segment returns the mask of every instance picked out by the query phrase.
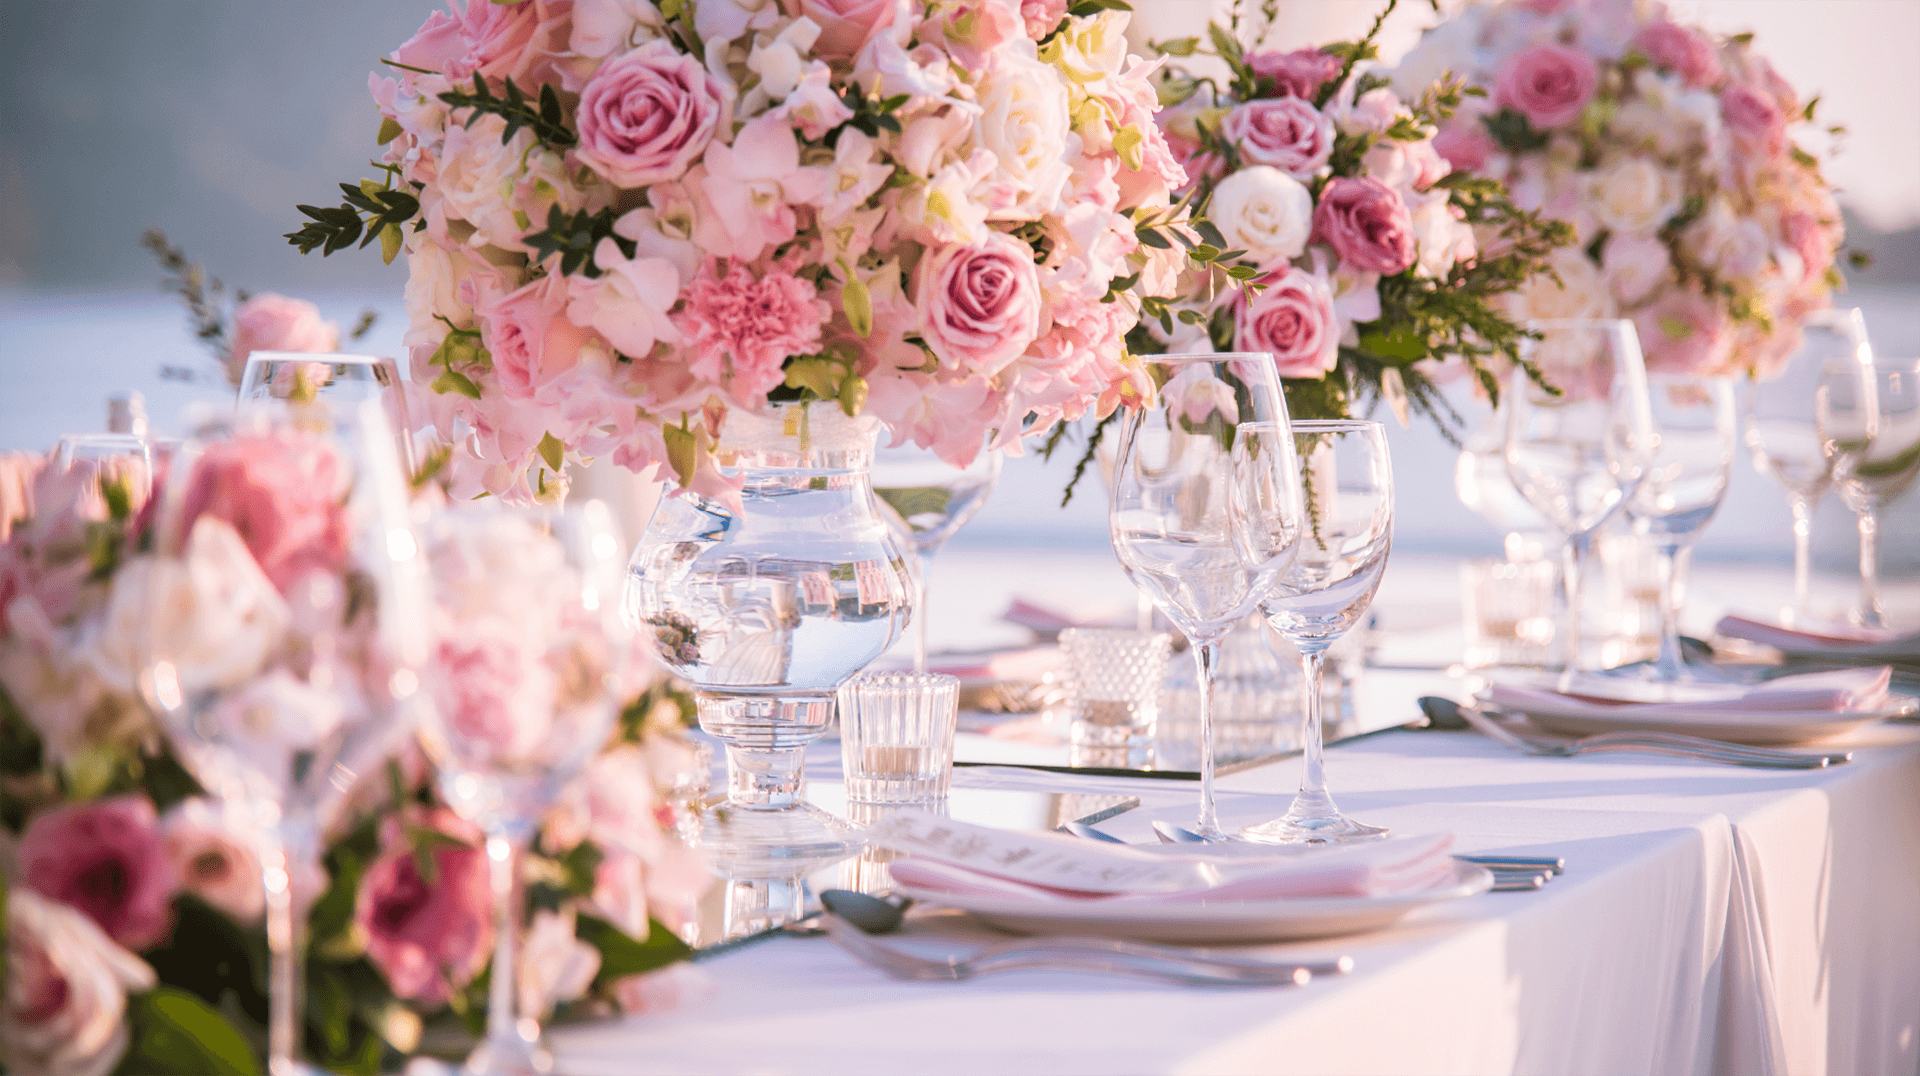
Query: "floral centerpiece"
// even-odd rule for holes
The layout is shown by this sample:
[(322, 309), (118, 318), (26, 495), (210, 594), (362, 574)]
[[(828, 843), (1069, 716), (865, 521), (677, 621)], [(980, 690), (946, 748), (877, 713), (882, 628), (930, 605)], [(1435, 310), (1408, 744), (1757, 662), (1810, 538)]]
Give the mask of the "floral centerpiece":
[[(10, 522), (0, 543), (0, 900), (4, 900), (7, 1003), (0, 1007), (0, 1067), (19, 1073), (255, 1073), (267, 1010), (262, 843), (241, 815), (208, 798), (140, 701), (135, 686), (153, 610), (162, 614), (182, 685), (219, 682), (237, 694), (267, 692), (283, 717), (304, 683), (284, 670), (318, 652), (303, 641), (327, 605), (306, 600), (329, 579), (347, 578), (334, 461), (317, 443), (265, 433), (211, 444), (183, 478), (191, 532), (181, 570), (157, 561), (148, 476), (113, 467), (62, 469), (49, 461), (9, 456), (0, 481)], [(471, 830), (435, 801), (426, 766), (408, 749), (350, 793), (325, 834), (324, 874), (296, 883), (314, 896), (309, 926), (306, 1055), (332, 1072), (390, 1070), (441, 1023), (456, 1031), (480, 1021), (493, 919), (483, 854)], [(515, 985), (528, 1013), (656, 1005), (674, 982), (640, 974), (671, 964), (687, 951), (675, 934), (707, 876), (670, 833), (673, 820), (652, 779), (685, 746), (672, 733), (684, 713), (664, 684), (652, 684), (628, 706), (619, 735), (545, 821), (529, 885), (534, 912)], [(285, 720), (249, 730), (256, 748), (285, 750), (312, 731)]]
[[(1446, 77), (1399, 94), (1368, 64), (1377, 54), (1374, 40), (1394, 4), (1389, 2), (1362, 40), (1288, 52), (1260, 47), (1274, 14), (1273, 4), (1244, 18), (1237, 4), (1231, 26), (1210, 25), (1206, 35), (1158, 43), (1160, 52), (1187, 59), (1162, 75), (1163, 127), (1193, 181), (1185, 195), (1201, 219), (1179, 242), (1196, 246), (1202, 258), (1189, 260), (1174, 299), (1145, 301), (1148, 316), (1130, 339), (1137, 351), (1216, 349), (1268, 351), (1277, 357), (1294, 418), (1335, 418), (1384, 397), (1404, 420), (1409, 409), (1451, 420), (1431, 377), (1439, 362), (1471, 368), (1492, 392), (1498, 362), (1512, 359), (1522, 332), (1500, 311), (1499, 296), (1530, 277), (1565, 236), (1565, 229), (1513, 205), (1499, 184), (1456, 172), (1435, 148), (1435, 137), (1472, 90)], [(1223, 82), (1197, 66), (1200, 62), (1226, 74)]]
[(797, 0), (472, 0), (431, 17), (370, 82), (382, 115), (383, 178), (346, 186), (340, 207), (301, 207), (312, 221), (288, 238), (305, 251), (379, 242), (387, 258), (407, 257), (410, 365), (438, 429), (461, 449), (449, 461), (457, 494), (553, 495), (567, 458), (607, 456), (634, 471), (665, 467), (685, 488), (725, 492), (710, 454), (730, 409), (758, 412), (781, 400), (835, 400), (850, 415), (866, 412), (958, 464), (971, 459), (991, 430), (1000, 448), (1089, 411), (1110, 411), (1138, 381), (1121, 342), (1146, 295), (1170, 285), (1181, 258), (1163, 238), (1184, 175), (1155, 124), (1154, 66), (1126, 55), (1124, 4), (1109, 0)]
[(1647, 0), (1515, 0), (1469, 6), (1428, 33), (1395, 73), (1396, 85), (1418, 85), (1445, 69), (1484, 89), (1447, 123), (1434, 144), (1454, 168), (1506, 182), (1518, 203), (1572, 225), (1579, 240), (1512, 296), (1508, 309), (1515, 318), (1633, 318), (1650, 370), (1707, 374), (1766, 371), (1780, 364), (1799, 342), (1799, 320), (1828, 303), (1830, 291), (1842, 283), (1834, 261), (1843, 236), (1840, 215), (1815, 157), (1799, 144), (1814, 127), (1816, 100), (1804, 100), (1755, 48), (1750, 34), (1720, 37), (1674, 20), (1664, 4)]

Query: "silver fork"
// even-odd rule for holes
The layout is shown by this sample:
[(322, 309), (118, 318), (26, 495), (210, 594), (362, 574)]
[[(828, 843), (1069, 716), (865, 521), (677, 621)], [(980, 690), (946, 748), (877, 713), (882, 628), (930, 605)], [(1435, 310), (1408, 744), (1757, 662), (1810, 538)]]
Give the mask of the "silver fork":
[(1232, 986), (1304, 985), (1316, 975), (1345, 974), (1354, 966), (1347, 955), (1331, 961), (1285, 964), (1100, 937), (1057, 937), (989, 945), (963, 957), (929, 958), (904, 952), (881, 943), (830, 912), (821, 916), (829, 937), (847, 953), (897, 979), (920, 981), (961, 981), (996, 972), (1019, 970), (1069, 970), (1128, 975), (1187, 985)]
[(1811, 769), (1852, 761), (1852, 752), (1799, 752), (1744, 745), (1660, 732), (1620, 732), (1599, 734), (1569, 741), (1524, 737), (1505, 728), (1480, 709), (1470, 705), (1458, 705), (1458, 713), (1474, 730), (1524, 753), (1541, 757), (1570, 757), (1588, 753), (1610, 751), (1635, 751), (1764, 768)]

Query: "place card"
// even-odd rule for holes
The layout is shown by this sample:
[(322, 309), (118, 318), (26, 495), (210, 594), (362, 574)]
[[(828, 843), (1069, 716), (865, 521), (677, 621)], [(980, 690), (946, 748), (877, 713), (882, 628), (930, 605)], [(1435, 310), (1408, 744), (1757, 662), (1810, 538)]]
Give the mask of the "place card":
[(1219, 872), (1212, 864), (1175, 860), (1128, 848), (1046, 833), (1014, 832), (967, 824), (922, 810), (905, 808), (870, 826), (867, 835), (870, 843), (903, 854), (920, 855), (1035, 885), (1087, 892), (1116, 893), (1171, 892), (1218, 885)]

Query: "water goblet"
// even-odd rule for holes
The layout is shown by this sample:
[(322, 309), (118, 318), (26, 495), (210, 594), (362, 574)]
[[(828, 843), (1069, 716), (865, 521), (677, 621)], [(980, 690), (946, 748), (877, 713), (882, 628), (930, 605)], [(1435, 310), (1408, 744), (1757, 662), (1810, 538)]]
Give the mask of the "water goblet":
[(1519, 492), (1564, 540), (1563, 683), (1570, 683), (1579, 664), (1582, 566), (1595, 533), (1622, 508), (1640, 481), (1652, 440), (1652, 422), (1644, 365), (1632, 322), (1616, 320), (1536, 320), (1527, 326), (1541, 335), (1526, 348), (1546, 385), (1536, 382), (1525, 368), (1515, 368), (1505, 400), (1510, 407), (1505, 450), (1508, 473)]
[(876, 450), (870, 470), (873, 491), (898, 542), (912, 553), (913, 579), (917, 591), (913, 608), (914, 672), (926, 672), (929, 574), (932, 559), (981, 508), (996, 485), (1001, 469), (1002, 453), (982, 447), (963, 468), (955, 465), (929, 449), (905, 443)]
[[(1285, 816), (1243, 830), (1242, 837), (1261, 843), (1344, 843), (1384, 838), (1389, 831), (1344, 817), (1326, 789), (1323, 759), (1323, 679), (1326, 651), (1362, 619), (1381, 581), (1391, 548), (1394, 501), (1391, 462), (1382, 425), (1369, 420), (1292, 422), (1291, 439), (1299, 465), (1306, 524), (1297, 551), (1274, 590), (1259, 604), (1270, 626), (1301, 652), (1307, 676), (1303, 740), (1305, 768), (1301, 787)], [(1286, 428), (1258, 424), (1244, 429), (1277, 438), (1288, 435)]]
[(425, 580), (391, 431), (378, 405), (369, 402), (291, 414), (284, 408), (245, 408), (225, 430), (211, 430), (176, 451), (158, 508), (151, 549), (122, 570), (142, 573), (146, 635), (138, 685), (184, 763), (208, 791), (251, 819), (261, 838), (269, 952), (269, 1070), (275, 1076), (312, 1071), (300, 1063), (302, 929), (311, 897), (294, 880), (318, 869), (322, 831), (354, 786), (402, 746), (410, 728), (427, 625)]
[(544, 812), (607, 741), (624, 701), (640, 688), (626, 679), (639, 664), (634, 634), (618, 611), (624, 547), (606, 504), (590, 500), (577, 507), (520, 509), (486, 502), (446, 508), (425, 526), (435, 602), (436, 646), (423, 671), (431, 715), (421, 726), (420, 742), (437, 767), (439, 787), (449, 806), (484, 832), (495, 906), (496, 927), (485, 1040), (468, 1056), (462, 1071), (479, 1076), (515, 1076), (552, 1072), (554, 1059), (542, 1045), (536, 1013), (516, 1013), (514, 961), (522, 911), (515, 899), (519, 859)]
[(377, 399), (383, 406), (408, 478), (418, 473), (412, 450), (413, 427), (409, 420), (403, 387), (396, 363), (390, 358), (354, 354), (254, 351), (248, 355), (236, 396), (243, 406), (249, 401), (273, 399), (298, 403), (317, 399), (355, 403)]
[(1682, 556), (1690, 550), (1700, 530), (1712, 519), (1725, 495), (1730, 478), (1738, 426), (1732, 378), (1667, 375), (1649, 377), (1649, 403), (1656, 439), (1643, 476), (1625, 506), (1636, 531), (1656, 545), (1662, 640), (1656, 660), (1642, 669), (1649, 680), (1668, 684), (1692, 679), (1683, 661), (1678, 631), (1679, 571)]
[[(1873, 418), (1873, 434), (1861, 453), (1844, 455), (1835, 472), (1842, 498), (1856, 514), (1860, 539), (1861, 592), (1850, 619), (1865, 628), (1890, 628), (1881, 600), (1878, 568), (1879, 510), (1908, 491), (1920, 470), (1920, 358), (1875, 358), (1873, 364), (1873, 389), (1871, 401), (1862, 400), (1857, 414), (1841, 411), (1835, 418), (1855, 431), (1866, 425), (1862, 418), (1870, 407)], [(1854, 441), (1857, 433), (1842, 438)]]
[(1238, 426), (1258, 422), (1285, 424), (1287, 412), (1274, 359), (1264, 352), (1146, 356), (1141, 360), (1155, 388), (1148, 399), (1122, 417), (1110, 501), (1110, 529), (1115, 552), (1125, 573), (1191, 641), (1198, 685), (1201, 789), (1197, 832), (1210, 839), (1223, 839), (1213, 801), (1213, 681), (1222, 639), (1266, 597), (1300, 538), (1299, 477), (1291, 438), (1264, 437), (1253, 445), (1239, 443)]
[(130, 518), (138, 513), (151, 494), (154, 478), (154, 453), (151, 443), (145, 436), (128, 433), (90, 433), (64, 435), (55, 446), (54, 465), (61, 473), (81, 472), (98, 482), (100, 495), (105, 498), (125, 497), (125, 504), (108, 504), (109, 509)]

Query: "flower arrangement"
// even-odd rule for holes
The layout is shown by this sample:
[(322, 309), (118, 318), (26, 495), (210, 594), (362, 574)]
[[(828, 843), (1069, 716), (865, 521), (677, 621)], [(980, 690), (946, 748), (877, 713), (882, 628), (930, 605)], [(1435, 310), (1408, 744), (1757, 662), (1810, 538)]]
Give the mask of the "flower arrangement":
[(1506, 182), (1518, 203), (1572, 225), (1579, 239), (1511, 297), (1508, 309), (1515, 318), (1624, 317), (1634, 319), (1650, 370), (1706, 374), (1769, 371), (1797, 346), (1801, 318), (1828, 303), (1830, 291), (1842, 283), (1834, 261), (1843, 237), (1840, 215), (1815, 157), (1798, 144), (1800, 133), (1813, 129), (1816, 100), (1803, 100), (1754, 47), (1751, 34), (1720, 38), (1679, 22), (1656, 0), (1512, 0), (1469, 6), (1430, 31), (1398, 69), (1396, 84), (1418, 84), (1444, 68), (1484, 89), (1443, 128), (1435, 146), (1455, 168)]
[(1137, 352), (1203, 349), (1268, 351), (1276, 355), (1294, 418), (1337, 418), (1384, 397), (1404, 421), (1409, 409), (1449, 422), (1454, 416), (1434, 388), (1433, 373), (1441, 362), (1472, 369), (1490, 392), (1497, 391), (1496, 362), (1513, 359), (1522, 331), (1499, 309), (1499, 296), (1529, 278), (1567, 237), (1567, 229), (1512, 204), (1499, 184), (1455, 172), (1436, 149), (1436, 135), (1472, 91), (1446, 77), (1399, 95), (1368, 63), (1378, 54), (1374, 40), (1395, 4), (1389, 1), (1362, 40), (1284, 53), (1258, 46), (1275, 14), (1274, 4), (1244, 18), (1236, 4), (1230, 26), (1211, 24), (1205, 36), (1158, 43), (1159, 51), (1178, 58), (1200, 57), (1225, 73), (1224, 82), (1179, 65), (1164, 72), (1159, 92), (1170, 105), (1160, 118), (1170, 144), (1193, 180), (1185, 194), (1198, 219), (1182, 239), (1204, 257), (1190, 260), (1174, 299), (1145, 301), (1147, 316), (1129, 340)]
[(383, 178), (346, 186), (339, 207), (301, 206), (311, 221), (288, 238), (304, 251), (373, 244), (409, 262), (407, 346), (432, 420), (452, 444), (450, 487), (459, 495), (553, 496), (567, 458), (606, 456), (635, 471), (662, 467), (695, 492), (726, 493), (710, 453), (731, 408), (760, 413), (777, 401), (832, 400), (959, 464), (972, 458), (991, 430), (999, 448), (1089, 411), (1110, 412), (1138, 382), (1122, 343), (1142, 300), (1169, 288), (1183, 257), (1161, 235), (1174, 227), (1170, 193), (1186, 181), (1157, 126), (1153, 65), (1126, 56), (1120, 0), (670, 0), (471, 0), (431, 17), (370, 82), (382, 114)]
[[(8, 1001), (0, 1010), (0, 1066), (11, 1072), (257, 1072), (267, 1007), (262, 844), (248, 817), (209, 798), (135, 694), (146, 634), (156, 620), (171, 642), (182, 689), (217, 685), (252, 717), (236, 740), (254, 752), (296, 751), (328, 723), (328, 705), (352, 705), (351, 692), (321, 693), (297, 669), (334, 653), (339, 681), (353, 678), (358, 601), (324, 602), (322, 595), (357, 592), (347, 548), (339, 462), (323, 442), (280, 430), (211, 443), (177, 478), (184, 557), (161, 561), (149, 476), (121, 467), (64, 469), (25, 454), (0, 459), (0, 499), (10, 519), (0, 546), (0, 832)], [(472, 1031), (481, 1019), (493, 913), (483, 854), (472, 830), (436, 801), (426, 765), (409, 746), (353, 789), (327, 823), (322, 874), (295, 881), (314, 898), (309, 923), (306, 1054), (332, 1072), (391, 1070), (437, 1023)], [(655, 1005), (677, 984), (646, 975), (687, 953), (675, 933), (707, 875), (671, 834), (674, 821), (652, 775), (683, 765), (682, 702), (664, 683), (636, 684), (615, 738), (545, 821), (529, 873), (531, 920), (515, 985), (528, 1012), (590, 1012)], [(207, 719), (232, 717), (218, 702)]]

